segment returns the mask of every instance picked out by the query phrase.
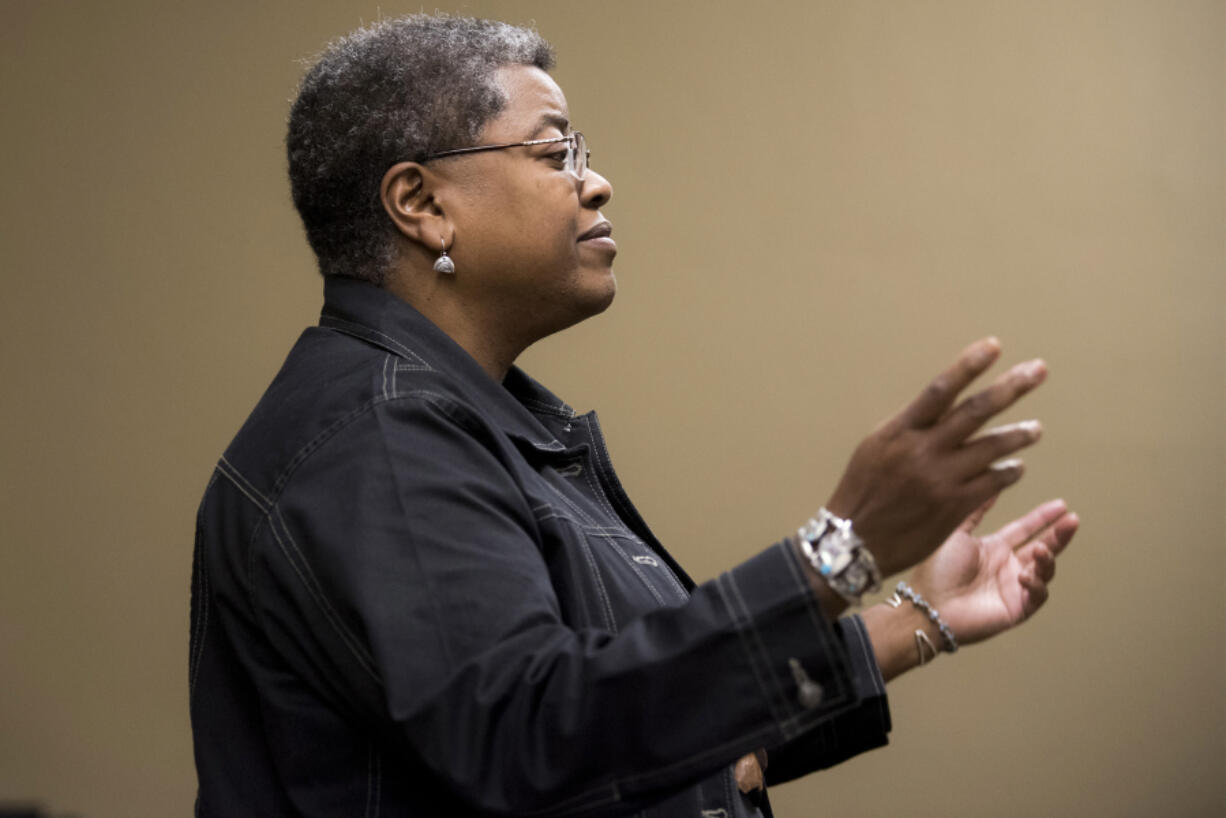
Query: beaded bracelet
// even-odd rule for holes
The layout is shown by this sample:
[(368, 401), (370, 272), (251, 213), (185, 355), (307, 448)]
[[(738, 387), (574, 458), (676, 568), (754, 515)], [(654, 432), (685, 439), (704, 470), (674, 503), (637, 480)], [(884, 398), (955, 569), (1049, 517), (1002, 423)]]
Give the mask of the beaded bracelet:
[(949, 653), (955, 653), (958, 649), (958, 644), (949, 626), (941, 620), (938, 612), (917, 592), (912, 589), (906, 582), (901, 581), (897, 584), (894, 598), (898, 600), (897, 603), (891, 602), (894, 607), (901, 603), (901, 598), (905, 598), (922, 611), (933, 622), (937, 625), (944, 645)]

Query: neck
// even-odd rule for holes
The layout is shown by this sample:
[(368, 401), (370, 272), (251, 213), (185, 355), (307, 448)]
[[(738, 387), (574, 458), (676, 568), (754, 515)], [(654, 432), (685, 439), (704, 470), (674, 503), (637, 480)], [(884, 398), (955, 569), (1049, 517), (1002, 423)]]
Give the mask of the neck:
[(519, 355), (529, 344), (514, 340), (479, 308), (464, 304), (455, 297), (454, 291), (436, 278), (426, 278), (431, 283), (429, 287), (411, 286), (413, 279), (404, 275), (394, 275), (385, 283), (388, 291), (410, 304), (446, 334), (470, 355), (495, 382), (501, 383)]

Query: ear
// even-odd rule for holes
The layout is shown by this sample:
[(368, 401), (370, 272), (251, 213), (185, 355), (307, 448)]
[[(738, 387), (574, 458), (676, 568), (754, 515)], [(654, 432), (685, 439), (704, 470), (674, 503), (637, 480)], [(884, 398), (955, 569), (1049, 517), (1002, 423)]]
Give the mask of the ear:
[(400, 162), (388, 169), (381, 180), (380, 197), (384, 209), (400, 234), (423, 247), (431, 254), (437, 254), (440, 248), (440, 242), (445, 242), (448, 248), (452, 245), (452, 228), (437, 195), (438, 177), (416, 162)]

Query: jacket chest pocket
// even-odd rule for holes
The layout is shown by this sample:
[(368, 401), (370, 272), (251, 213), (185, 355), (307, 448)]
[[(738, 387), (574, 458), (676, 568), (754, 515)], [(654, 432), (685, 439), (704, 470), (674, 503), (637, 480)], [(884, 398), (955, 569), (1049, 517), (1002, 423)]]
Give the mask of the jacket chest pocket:
[(536, 453), (534, 497), (534, 510), (544, 538), (544, 553), (565, 615), (573, 627), (595, 627), (614, 632), (631, 620), (657, 608), (684, 604), (689, 595), (663, 559), (625, 524), (612, 507), (591, 462), (587, 446), (571, 449)]

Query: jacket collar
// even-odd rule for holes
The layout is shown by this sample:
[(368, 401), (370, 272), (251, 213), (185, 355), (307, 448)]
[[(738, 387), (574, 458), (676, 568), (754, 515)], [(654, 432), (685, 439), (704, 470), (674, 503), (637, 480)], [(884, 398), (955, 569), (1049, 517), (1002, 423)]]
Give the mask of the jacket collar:
[(408, 303), (382, 288), (368, 282), (332, 276), (325, 279), (325, 296), (320, 325), (357, 337), (402, 358), (415, 369), (443, 372), (479, 410), (508, 434), (525, 441), (537, 449), (560, 450), (566, 448), (550, 430), (547, 421), (574, 418), (574, 410), (517, 367), (513, 366), (501, 384), (492, 379), (476, 361), (449, 336)]

